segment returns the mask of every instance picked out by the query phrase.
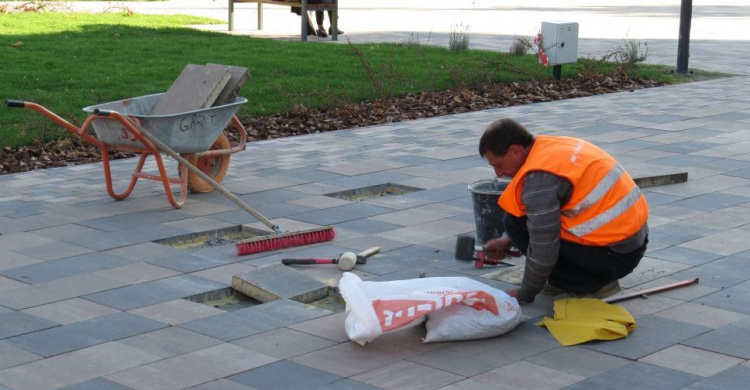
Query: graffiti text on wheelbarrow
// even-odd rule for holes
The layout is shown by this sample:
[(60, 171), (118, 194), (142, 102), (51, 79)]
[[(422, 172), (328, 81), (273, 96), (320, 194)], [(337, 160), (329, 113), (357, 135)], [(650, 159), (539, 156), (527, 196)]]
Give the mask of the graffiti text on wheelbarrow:
[(184, 132), (192, 130), (201, 129), (211, 126), (217, 115), (213, 114), (195, 114), (183, 117), (180, 121), (180, 129)]

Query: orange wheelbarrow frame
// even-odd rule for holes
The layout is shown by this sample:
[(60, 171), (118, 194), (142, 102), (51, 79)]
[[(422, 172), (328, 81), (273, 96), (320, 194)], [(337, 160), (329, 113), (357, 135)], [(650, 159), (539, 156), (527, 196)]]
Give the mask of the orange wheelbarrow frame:
[[(79, 128), (48, 109), (36, 103), (14, 100), (6, 100), (5, 105), (10, 107), (30, 109), (37, 112), (96, 147), (101, 151), (106, 186), (109, 196), (116, 200), (123, 200), (130, 195), (139, 179), (158, 181), (162, 183), (168, 200), (171, 206), (177, 209), (181, 208), (187, 199), (189, 177), (187, 167), (180, 164), (178, 171), (178, 176), (169, 176), (158, 148), (151, 142), (131, 123), (122, 116), (103, 116), (91, 113)], [(108, 151), (115, 150), (138, 153), (140, 156), (127, 187), (124, 191), (117, 193), (114, 188)], [(87, 132), (93, 121), (98, 119), (112, 120), (120, 123), (123, 137), (129, 138), (135, 143), (140, 142), (141, 146), (112, 145), (101, 141)], [(215, 158), (221, 156), (228, 158), (230, 154), (245, 150), (247, 133), (243, 125), (236, 116), (232, 115), (230, 121), (240, 134), (240, 142), (235, 146), (223, 149), (214, 149), (185, 155), (194, 155), (198, 160)], [(158, 171), (157, 175), (141, 172), (147, 159), (150, 155), (154, 157)], [(179, 184), (179, 198), (176, 198), (172, 188), (172, 184)], [(138, 118), (131, 116), (129, 119), (139, 123)], [(195, 165), (206, 167), (206, 163)]]

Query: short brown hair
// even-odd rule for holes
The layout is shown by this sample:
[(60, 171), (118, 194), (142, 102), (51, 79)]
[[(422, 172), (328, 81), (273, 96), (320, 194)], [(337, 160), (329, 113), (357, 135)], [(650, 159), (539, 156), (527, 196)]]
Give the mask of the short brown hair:
[(533, 143), (534, 137), (524, 126), (512, 119), (504, 118), (492, 122), (485, 130), (480, 139), (479, 146), (479, 156), (484, 157), (487, 152), (491, 152), (497, 156), (504, 156), (507, 152), (511, 145), (520, 145), (524, 147), (528, 147)]

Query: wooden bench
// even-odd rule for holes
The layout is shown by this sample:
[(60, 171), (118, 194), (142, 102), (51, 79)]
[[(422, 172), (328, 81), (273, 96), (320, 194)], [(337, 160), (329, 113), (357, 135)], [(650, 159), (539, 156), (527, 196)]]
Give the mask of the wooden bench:
[(301, 8), (301, 41), (307, 41), (308, 31), (308, 11), (331, 11), (331, 34), (333, 42), (338, 40), (338, 30), (337, 26), (338, 16), (338, 0), (332, 0), (332, 3), (321, 4), (319, 3), (309, 3), (309, 0), (228, 0), (228, 30), (232, 32), (234, 25), (234, 3), (257, 3), (258, 7), (257, 20), (258, 30), (263, 30), (263, 4), (267, 4), (278, 5)]

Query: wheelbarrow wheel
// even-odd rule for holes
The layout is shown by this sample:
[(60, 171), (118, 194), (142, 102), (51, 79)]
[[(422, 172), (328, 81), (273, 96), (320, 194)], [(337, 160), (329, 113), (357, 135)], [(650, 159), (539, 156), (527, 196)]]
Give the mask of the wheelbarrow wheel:
[[(228, 170), (230, 159), (230, 154), (226, 154), (213, 156), (203, 156), (198, 158), (195, 154), (183, 154), (182, 157), (218, 183), (222, 181)], [(204, 193), (213, 191), (214, 187), (210, 184), (191, 171), (188, 171), (188, 190), (195, 193)], [(228, 138), (222, 133), (212, 145), (211, 150), (229, 149), (231, 147)]]

